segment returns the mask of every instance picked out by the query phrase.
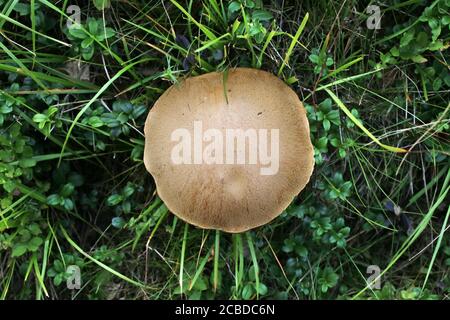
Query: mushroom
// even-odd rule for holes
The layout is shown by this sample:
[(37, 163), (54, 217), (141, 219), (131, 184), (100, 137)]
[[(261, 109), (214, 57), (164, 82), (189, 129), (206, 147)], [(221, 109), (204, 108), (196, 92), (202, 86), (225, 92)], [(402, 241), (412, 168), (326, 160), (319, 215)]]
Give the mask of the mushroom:
[(295, 92), (281, 80), (270, 73), (259, 70), (246, 68), (236, 68), (223, 73), (215, 72), (185, 79), (167, 89), (150, 110), (145, 125), (144, 164), (155, 180), (157, 192), (170, 211), (185, 221), (202, 228), (238, 233), (266, 224), (283, 212), (294, 198), (307, 184), (313, 171), (314, 159), (306, 111)]

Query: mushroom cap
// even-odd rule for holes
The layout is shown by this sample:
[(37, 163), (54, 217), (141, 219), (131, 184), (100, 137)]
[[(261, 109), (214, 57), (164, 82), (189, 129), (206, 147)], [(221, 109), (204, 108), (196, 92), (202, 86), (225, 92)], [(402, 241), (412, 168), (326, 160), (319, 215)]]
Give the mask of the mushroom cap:
[[(313, 147), (310, 140), (309, 125), (304, 107), (295, 92), (281, 80), (272, 74), (264, 71), (246, 68), (236, 68), (224, 73), (215, 72), (188, 78), (170, 87), (156, 102), (149, 113), (145, 125), (145, 137), (144, 164), (155, 180), (157, 192), (170, 211), (183, 220), (199, 227), (209, 229), (217, 229), (229, 232), (242, 232), (266, 224), (283, 212), (294, 198), (308, 183), (314, 167)], [(207, 163), (203, 160), (198, 164), (175, 164), (172, 157), (173, 149), (181, 140), (173, 141), (172, 133), (180, 127), (188, 130), (192, 138), (190, 146), (195, 146), (194, 123), (201, 121), (203, 132), (209, 129), (217, 129), (223, 133), (223, 143), (226, 144), (226, 129), (255, 130), (260, 133), (267, 129), (267, 155), (271, 155), (272, 145), (276, 148), (276, 139), (270, 135), (271, 129), (279, 129), (278, 148), (279, 152), (278, 171), (274, 174), (261, 174), (261, 169), (270, 166), (265, 162), (250, 163), (250, 149), (249, 140), (245, 150), (246, 162), (238, 164)], [(226, 145), (222, 149), (224, 162), (226, 158)], [(203, 151), (209, 143), (202, 141)], [(264, 153), (258, 143), (259, 156)], [(217, 151), (211, 155), (221, 155)]]

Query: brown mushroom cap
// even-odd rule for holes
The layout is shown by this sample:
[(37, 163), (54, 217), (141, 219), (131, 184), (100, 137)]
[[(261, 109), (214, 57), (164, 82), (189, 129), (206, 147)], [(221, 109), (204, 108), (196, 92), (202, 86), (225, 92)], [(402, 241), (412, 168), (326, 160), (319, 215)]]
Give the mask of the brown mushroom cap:
[[(230, 232), (241, 232), (267, 223), (279, 215), (308, 182), (314, 167), (313, 147), (310, 140), (309, 126), (305, 110), (296, 93), (280, 79), (270, 73), (254, 69), (238, 68), (229, 71), (225, 74), (215, 72), (186, 79), (172, 86), (158, 99), (148, 115), (145, 126), (145, 140), (144, 161), (146, 168), (155, 179), (158, 194), (170, 211), (191, 224), (208, 229), (218, 229)], [(226, 136), (225, 129), (268, 129), (269, 153), (271, 149), (270, 129), (279, 129), (279, 167), (276, 174), (262, 175), (260, 169), (268, 166), (261, 163), (251, 164), (247, 161), (243, 164), (174, 164), (171, 157), (173, 147), (180, 142), (172, 141), (171, 136), (175, 129), (186, 128), (194, 138), (194, 121), (202, 121), (203, 132), (209, 129), (218, 129)], [(250, 146), (246, 146), (246, 155), (248, 160)], [(203, 142), (203, 150), (207, 146), (208, 142)]]

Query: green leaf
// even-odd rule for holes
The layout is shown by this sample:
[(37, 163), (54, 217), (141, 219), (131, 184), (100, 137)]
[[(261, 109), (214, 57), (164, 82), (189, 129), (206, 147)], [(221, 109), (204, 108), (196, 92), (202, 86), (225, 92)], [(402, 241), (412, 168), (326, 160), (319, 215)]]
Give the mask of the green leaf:
[(120, 113), (117, 117), (117, 122), (118, 120), (120, 124), (125, 124), (128, 120), (129, 119), (128, 115), (124, 113)]
[(83, 60), (84, 58), (87, 62), (88, 61), (93, 57), (94, 51), (94, 46), (89, 46), (89, 47), (81, 49)]
[(447, 25), (450, 24), (450, 15), (446, 15), (442, 17), (441, 22), (443, 25)]
[(304, 258), (306, 258), (308, 255), (308, 250), (302, 245), (297, 245), (297, 247), (295, 249), (296, 254)]
[(282, 248), (283, 251), (287, 253), (289, 253), (293, 251), (295, 247), (295, 241), (290, 239), (286, 239)]
[(73, 24), (68, 30), (70, 35), (76, 38), (80, 39), (84, 39), (90, 36), (79, 26), (75, 24)]
[(14, 109), (11, 106), (3, 105), (1, 106), (0, 107), (0, 113), (5, 114), (9, 113)]
[(319, 139), (315, 145), (319, 150), (319, 151), (323, 152), (327, 152), (328, 137), (326, 136), (320, 138)]
[(129, 101), (123, 100), (119, 100), (114, 102), (112, 108), (114, 109), (112, 110), (118, 112), (131, 113), (133, 110), (133, 106)]
[(286, 83), (289, 85), (291, 85), (297, 82), (298, 82), (298, 78), (296, 76), (293, 76), (289, 77), (287, 80), (286, 78)]
[(59, 273), (61, 274), (58, 274), (54, 277), (53, 282), (55, 286), (59, 286), (62, 283), (63, 279), (63, 274)]
[[(391, 47), (390, 54), (392, 54), (392, 56), (397, 57), (399, 57), (400, 53), (398, 48), (397, 47), (393, 47), (392, 49)], [(389, 63), (389, 61), (386, 62)]]
[(443, 40), (438, 40), (436, 41), (435, 41), (431, 43), (430, 44), (428, 48), (429, 50), (433, 51), (437, 51), (442, 49), (446, 47), (445, 46), (442, 41)]
[(114, 217), (112, 220), (112, 226), (116, 228), (120, 229), (124, 227), (126, 223), (124, 219), (121, 217)]
[(36, 164), (36, 160), (32, 158), (29, 158), (25, 159), (21, 159), (19, 162), (19, 166), (23, 168), (27, 168), (34, 167)]
[(255, 6), (255, 2), (252, 0), (244, 0), (244, 4), (246, 8), (248, 8), (253, 9)]
[(47, 272), (47, 276), (50, 277), (55, 277), (57, 275), (56, 271), (52, 268), (50, 268)]
[(246, 284), (242, 290), (242, 299), (247, 300), (249, 300), (252, 296), (254, 292), (252, 283), (251, 285), (250, 283)]
[(240, 3), (236, 1), (233, 1), (229, 4), (228, 9), (229, 14), (236, 12), (240, 10)]
[(3, 187), (6, 192), (11, 193), (16, 187), (16, 185), (14, 181), (12, 180), (8, 180), (10, 181), (6, 181), (3, 185)]
[(89, 19), (87, 25), (88, 23), (88, 28), (89, 32), (93, 35), (97, 35), (98, 30), (101, 22), (98, 21), (100, 20), (93, 19)]
[(207, 283), (203, 277), (199, 277), (192, 288), (193, 290), (202, 291), (206, 290), (208, 288)]
[(326, 267), (323, 271), (321, 276), (318, 281), (321, 285), (321, 289), (324, 293), (328, 291), (328, 289), (334, 287), (337, 283), (339, 276), (335, 273), (331, 267)]
[(333, 59), (330, 57), (329, 56), (326, 60), (326, 66), (332, 66), (334, 63)]
[(107, 204), (110, 206), (114, 206), (120, 203), (123, 199), (124, 198), (120, 195), (118, 194), (114, 194), (110, 196), (109, 196), (107, 200)]
[(69, 211), (73, 210), (74, 206), (73, 201), (70, 199), (64, 199), (64, 205), (63, 205), (66, 210)]
[(21, 240), (24, 242), (28, 242), (31, 238), (31, 234), (29, 230), (25, 228), (21, 228), (23, 229), (19, 229), (18, 232), (21, 236)]
[(309, 56), (309, 60), (315, 64), (319, 64), (319, 56), (316, 54), (312, 54), (310, 55)]
[(74, 189), (74, 185), (72, 183), (68, 183), (64, 185), (60, 192), (60, 195), (63, 197), (67, 197), (71, 195), (73, 193)]
[(63, 272), (64, 271), (64, 267), (63, 263), (59, 260), (56, 260), (54, 263), (54, 269), (59, 273)]
[(131, 211), (131, 203), (128, 201), (126, 201), (122, 203), (121, 208), (122, 206), (122, 211), (127, 214), (128, 213), (132, 212)]
[[(10, 197), (4, 197), (4, 198), (0, 200), (0, 205), (2, 209), (5, 209), (9, 207), (12, 203), (12, 201)], [(6, 219), (2, 221), (0, 221), (0, 232), (4, 230), (4, 227), (6, 223)]]
[(127, 184), (123, 190), (123, 196), (126, 198), (130, 197), (135, 191), (135, 189), (133, 185), (134, 184), (128, 183)]
[(143, 147), (139, 145), (137, 145), (134, 147), (133, 148), (130, 156), (133, 161), (140, 161), (142, 158), (143, 151)]
[(324, 111), (328, 111), (331, 110), (332, 106), (332, 100), (329, 98), (328, 98), (324, 100), (319, 104), (319, 108)]
[(442, 84), (442, 80), (439, 78), (435, 78), (432, 85), (433, 86), (433, 90), (437, 91), (441, 88)]
[(13, 247), (11, 256), (14, 257), (19, 257), (23, 255), (27, 250), (27, 246), (24, 244), (17, 244)]
[(325, 131), (329, 131), (331, 124), (329, 120), (328, 119), (324, 119), (322, 125), (323, 123), (323, 127)]
[(75, 190), (75, 186), (72, 183), (68, 182), (70, 183), (66, 183), (62, 188), (60, 194), (61, 196), (66, 198), (72, 194), (73, 190)]
[(56, 206), (60, 204), (60, 196), (56, 194), (53, 194), (47, 197), (47, 204), (48, 204), (52, 206)]
[(413, 29), (404, 33), (401, 39), (400, 40), (400, 47), (403, 47), (409, 44), (414, 37), (414, 31)]
[(105, 115), (100, 119), (110, 128), (114, 128), (118, 126), (120, 126), (120, 122), (117, 120), (113, 118), (109, 117), (106, 117), (109, 115)]
[(340, 195), (340, 191), (338, 190), (332, 189), (331, 191), (330, 189), (329, 196), (332, 199), (337, 199)]
[(133, 119), (136, 119), (147, 111), (147, 107), (143, 105), (142, 105), (134, 107), (134, 108), (131, 115)]
[(28, 243), (27, 247), (29, 248), (27, 249), (33, 252), (37, 251), (39, 248), (43, 243), (43, 239), (39, 237), (33, 237)]
[(423, 32), (420, 32), (417, 36), (415, 40), (415, 45), (424, 50), (426, 49), (429, 43), (429, 41), (427, 33)]
[(420, 64), (424, 63), (428, 61), (426, 58), (421, 55), (416, 55), (412, 57), (411, 60), (416, 63), (420, 63)]
[(255, 10), (252, 14), (252, 19), (258, 21), (268, 21), (273, 19), (273, 14), (265, 10)]
[(41, 113), (34, 115), (32, 119), (33, 119), (33, 121), (37, 123), (44, 122), (48, 119), (47, 115), (43, 114), (39, 114)]
[(338, 125), (340, 124), (340, 118), (339, 111), (337, 110), (333, 110), (329, 112), (328, 113), (326, 117), (326, 118), (332, 122), (333, 124)]
[(114, 29), (107, 27), (106, 27), (102, 33), (98, 35), (99, 40), (102, 40), (110, 38), (114, 36), (115, 34), (115, 33)]
[(84, 39), (81, 43), (81, 47), (85, 49), (86, 48), (88, 47), (93, 43), (94, 39), (89, 37), (89, 38)]
[(101, 118), (97, 116), (92, 116), (94, 117), (90, 117), (88, 121), (88, 124), (95, 128), (96, 128), (100, 127), (104, 125), (104, 123)]
[(34, 223), (29, 226), (28, 225), (28, 229), (31, 233), (31, 234), (35, 235), (35, 236), (40, 234), (41, 232), (41, 230), (38, 224), (36, 223)]
[(25, 3), (16, 3), (16, 4), (13, 9), (14, 11), (18, 12), (21, 16), (25, 16), (30, 14), (30, 5), (29, 5)]
[(268, 289), (266, 285), (262, 283), (261, 284), (260, 282), (259, 287), (258, 293), (261, 295), (266, 295), (268, 291)]
[(432, 29), (432, 40), (433, 42), (437, 40), (441, 33), (441, 27), (439, 23), (438, 26), (436, 28)]
[(105, 9), (110, 8), (111, 2), (110, 4), (110, 0), (93, 0), (94, 5), (98, 10), (102, 10)]

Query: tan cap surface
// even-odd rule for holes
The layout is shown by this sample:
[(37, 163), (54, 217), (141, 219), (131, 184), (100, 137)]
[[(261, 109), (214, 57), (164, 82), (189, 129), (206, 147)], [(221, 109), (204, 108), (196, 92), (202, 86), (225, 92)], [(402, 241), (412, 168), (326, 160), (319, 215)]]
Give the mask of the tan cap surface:
[[(241, 232), (267, 223), (279, 215), (308, 182), (314, 167), (313, 147), (310, 140), (309, 126), (304, 107), (293, 90), (282, 81), (270, 73), (254, 69), (239, 68), (228, 71), (227, 75), (215, 72), (185, 79), (169, 88), (156, 102), (148, 115), (145, 126), (145, 141), (144, 160), (145, 166), (155, 179), (158, 194), (170, 210), (180, 218), (192, 224), (203, 228), (223, 230), (229, 232)], [(279, 129), (279, 167), (276, 174), (262, 176), (261, 168), (268, 167), (267, 163), (250, 164), (249, 145), (246, 149), (246, 164), (240, 164), (192, 164), (174, 164), (171, 158), (174, 146), (180, 142), (172, 140), (172, 133), (179, 128), (186, 128), (191, 134), (194, 146), (194, 123), (201, 121), (203, 132), (209, 129), (219, 129), (223, 134), (225, 144), (226, 129), (255, 129), (259, 132), (263, 129), (267, 129), (269, 155), (273, 141), (270, 136), (271, 129)], [(209, 143), (203, 142), (203, 151)], [(224, 145), (224, 158), (226, 158), (226, 149)]]

